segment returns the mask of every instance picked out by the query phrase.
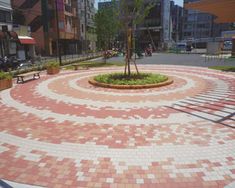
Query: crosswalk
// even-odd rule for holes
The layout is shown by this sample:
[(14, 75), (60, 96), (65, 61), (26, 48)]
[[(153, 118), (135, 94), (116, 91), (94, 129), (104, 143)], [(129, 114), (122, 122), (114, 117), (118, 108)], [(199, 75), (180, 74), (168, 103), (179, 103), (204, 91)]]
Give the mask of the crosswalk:
[(0, 178), (0, 188), (43, 188), (43, 187), (31, 185), (28, 185), (14, 182), (6, 180), (1, 180)]
[(221, 124), (230, 127), (235, 128), (235, 96), (233, 93), (229, 92), (224, 93), (219, 91), (215, 91), (217, 92), (210, 92), (196, 95), (195, 97), (189, 97), (173, 104), (170, 108), (182, 112), (195, 116), (202, 119)]

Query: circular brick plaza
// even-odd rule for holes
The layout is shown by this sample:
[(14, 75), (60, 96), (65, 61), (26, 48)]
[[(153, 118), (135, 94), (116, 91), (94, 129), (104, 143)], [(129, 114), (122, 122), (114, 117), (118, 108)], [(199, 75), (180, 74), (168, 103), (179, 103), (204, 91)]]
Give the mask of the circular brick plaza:
[(124, 68), (99, 68), (87, 70), (71, 71), (65, 71), (55, 76), (42, 75), (41, 79), (16, 85), (12, 89), (0, 91), (0, 119), (0, 179), (30, 185), (52, 188), (102, 187), (185, 188), (235, 188), (235, 75), (231, 73), (225, 73), (202, 68), (178, 66), (148, 65), (141, 65), (139, 70), (165, 74), (174, 79), (174, 83), (165, 87), (135, 90), (120, 90), (96, 87), (88, 83), (89, 78), (101, 73), (120, 71)]

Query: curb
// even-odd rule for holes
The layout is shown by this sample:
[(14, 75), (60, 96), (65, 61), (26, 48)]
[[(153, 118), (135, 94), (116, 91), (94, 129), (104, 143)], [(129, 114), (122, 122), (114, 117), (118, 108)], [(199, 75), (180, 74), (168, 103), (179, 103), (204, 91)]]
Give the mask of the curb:
[(100, 87), (115, 89), (143, 89), (156, 88), (166, 86), (172, 84), (174, 82), (172, 78), (168, 77), (168, 80), (165, 81), (160, 83), (155, 84), (139, 85), (117, 85), (102, 83), (95, 81), (94, 78), (91, 78), (87, 81), (91, 84), (95, 86)]

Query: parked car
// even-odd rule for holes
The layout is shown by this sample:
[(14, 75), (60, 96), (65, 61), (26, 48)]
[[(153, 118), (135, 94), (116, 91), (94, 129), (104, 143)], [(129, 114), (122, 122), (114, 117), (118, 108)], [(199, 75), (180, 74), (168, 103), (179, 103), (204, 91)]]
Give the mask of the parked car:
[(180, 42), (182, 43), (177, 43), (176, 45), (176, 49), (180, 51), (186, 51), (186, 47), (187, 45), (188, 44), (184, 43)]
[(223, 50), (232, 50), (232, 41), (224, 41), (223, 48)]

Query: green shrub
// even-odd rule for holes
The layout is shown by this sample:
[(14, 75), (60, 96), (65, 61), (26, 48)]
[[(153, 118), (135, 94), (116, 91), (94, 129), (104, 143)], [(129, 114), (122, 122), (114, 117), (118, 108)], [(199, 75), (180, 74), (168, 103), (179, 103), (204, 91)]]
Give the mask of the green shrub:
[(10, 73), (6, 72), (4, 72), (0, 71), (0, 80), (7, 79), (9, 80), (12, 79), (12, 75)]
[(46, 65), (46, 68), (54, 68), (52, 67), (56, 68), (59, 68), (60, 66), (59, 62), (54, 61), (50, 61), (52, 62), (48, 62)]
[(222, 71), (235, 72), (235, 66), (212, 66), (208, 68), (211, 68), (209, 69), (221, 70)]
[(100, 75), (94, 77), (94, 80), (98, 82), (103, 83), (117, 85), (139, 85), (156, 84), (168, 80), (168, 77), (164, 75), (158, 74), (148, 73), (132, 74), (129, 76), (122, 73), (114, 73), (110, 74), (106, 74)]

